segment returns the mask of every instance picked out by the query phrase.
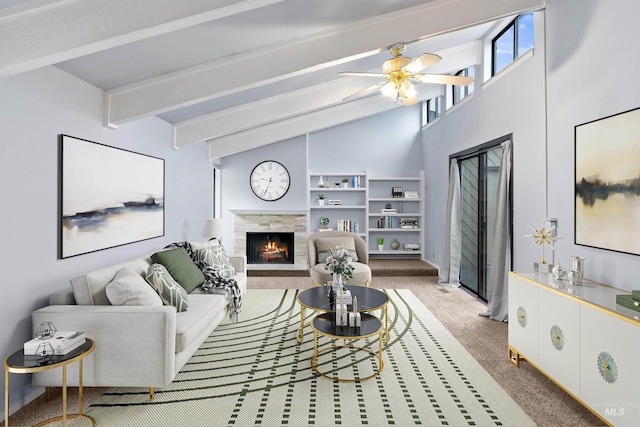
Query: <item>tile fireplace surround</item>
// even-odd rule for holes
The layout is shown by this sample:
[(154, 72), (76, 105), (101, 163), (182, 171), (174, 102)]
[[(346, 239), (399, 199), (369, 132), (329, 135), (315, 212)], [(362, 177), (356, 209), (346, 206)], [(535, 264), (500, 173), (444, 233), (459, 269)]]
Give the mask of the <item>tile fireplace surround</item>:
[(276, 264), (272, 265), (258, 264), (249, 264), (247, 269), (289, 269), (302, 270), (307, 269), (307, 252), (306, 248), (307, 234), (307, 211), (303, 210), (269, 211), (243, 210), (231, 210), (234, 215), (234, 255), (246, 255), (246, 232), (294, 232), (294, 264)]

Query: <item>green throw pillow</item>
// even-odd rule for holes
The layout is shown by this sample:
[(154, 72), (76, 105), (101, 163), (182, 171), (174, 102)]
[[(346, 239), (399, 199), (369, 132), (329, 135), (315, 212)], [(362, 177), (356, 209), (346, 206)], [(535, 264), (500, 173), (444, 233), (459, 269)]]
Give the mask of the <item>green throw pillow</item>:
[(184, 288), (177, 283), (162, 264), (153, 263), (149, 268), (146, 277), (147, 282), (151, 285), (161, 298), (164, 304), (176, 307), (176, 311), (179, 312), (187, 311), (189, 307), (188, 296)]
[(164, 265), (169, 273), (178, 284), (180, 284), (189, 294), (196, 288), (202, 285), (205, 280), (203, 273), (200, 270), (193, 262), (184, 248), (176, 248), (155, 253), (151, 256), (152, 262)]
[(235, 268), (232, 266), (223, 246), (213, 246), (207, 248), (195, 250), (195, 252), (198, 259), (204, 262), (209, 266), (213, 267), (223, 278), (229, 278), (235, 275)]

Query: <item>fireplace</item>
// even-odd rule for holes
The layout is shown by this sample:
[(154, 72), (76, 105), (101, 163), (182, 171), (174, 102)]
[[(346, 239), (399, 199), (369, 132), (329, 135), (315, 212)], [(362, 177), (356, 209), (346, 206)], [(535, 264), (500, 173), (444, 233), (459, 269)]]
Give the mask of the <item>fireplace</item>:
[(294, 264), (294, 232), (246, 232), (246, 255), (248, 264)]

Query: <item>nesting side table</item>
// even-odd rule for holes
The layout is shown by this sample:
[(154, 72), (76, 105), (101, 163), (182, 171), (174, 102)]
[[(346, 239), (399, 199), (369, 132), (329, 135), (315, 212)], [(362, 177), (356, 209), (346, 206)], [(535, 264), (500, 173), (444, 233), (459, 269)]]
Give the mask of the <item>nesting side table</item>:
[[(82, 417), (89, 419), (94, 427), (96, 421), (91, 417), (83, 414), (83, 408), (82, 404), (83, 394), (83, 387), (82, 383), (83, 375), (82, 364), (85, 357), (92, 353), (95, 347), (95, 342), (91, 339), (87, 338), (85, 343), (81, 346), (73, 351), (65, 355), (53, 356), (49, 359), (45, 361), (41, 361), (34, 356), (24, 355), (24, 351), (20, 350), (10, 355), (4, 360), (5, 382), (5, 426), (9, 426), (9, 377), (11, 373), (21, 374), (39, 372), (62, 367), (62, 415), (38, 423), (34, 427), (42, 426), (57, 421), (62, 421), (62, 426), (66, 427), (67, 419)], [(67, 394), (66, 369), (68, 365), (78, 361), (79, 373), (79, 400), (78, 404), (79, 408), (77, 414), (67, 414)]]

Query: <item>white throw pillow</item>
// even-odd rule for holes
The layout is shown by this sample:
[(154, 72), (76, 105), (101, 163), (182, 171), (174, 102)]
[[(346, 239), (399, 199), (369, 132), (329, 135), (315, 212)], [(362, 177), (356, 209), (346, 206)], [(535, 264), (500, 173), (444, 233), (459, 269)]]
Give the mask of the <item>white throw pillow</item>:
[(122, 268), (116, 274), (112, 281), (105, 288), (107, 296), (112, 305), (143, 306), (162, 306), (163, 304), (159, 296), (143, 277), (126, 268)]

